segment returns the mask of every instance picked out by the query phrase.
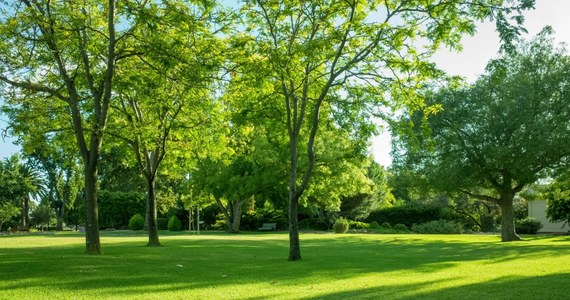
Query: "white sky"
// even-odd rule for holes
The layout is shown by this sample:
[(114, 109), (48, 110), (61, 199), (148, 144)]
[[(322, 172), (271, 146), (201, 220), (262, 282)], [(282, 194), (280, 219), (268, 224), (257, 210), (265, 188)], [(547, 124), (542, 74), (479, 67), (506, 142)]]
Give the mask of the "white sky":
[[(463, 49), (461, 53), (450, 52), (444, 49), (434, 56), (433, 60), (437, 65), (448, 73), (465, 77), (468, 81), (473, 82), (478, 76), (482, 74), (487, 63), (491, 59), (496, 57), (500, 46), (498, 35), (492, 22), (479, 25), (476, 34), (471, 37), (465, 37), (462, 39)], [(554, 29), (557, 43), (563, 42), (570, 45), (570, 0), (536, 0), (535, 10), (526, 12), (524, 26), (528, 30), (528, 34), (522, 36), (526, 39), (530, 39), (541, 31), (545, 26), (549, 25)], [(390, 135), (387, 131), (372, 139), (372, 152), (377, 162), (388, 167), (391, 163), (390, 153), (391, 147)]]
[[(498, 36), (492, 23), (483, 23), (478, 28), (478, 32), (472, 37), (464, 37), (462, 43), (464, 48), (461, 53), (454, 53), (444, 50), (440, 51), (434, 58), (435, 62), (448, 73), (465, 77), (468, 81), (472, 81), (482, 73), (488, 61), (496, 56), (500, 46)], [(529, 33), (524, 37), (527, 39), (537, 34), (546, 25), (552, 26), (555, 31), (558, 42), (564, 42), (570, 45), (570, 18), (568, 14), (570, 10), (570, 0), (536, 0), (535, 10), (525, 13), (525, 26)], [(386, 166), (390, 165), (390, 136), (387, 131), (373, 139), (372, 151), (377, 162)], [(13, 145), (11, 139), (4, 140), (0, 137), (0, 159), (19, 151), (19, 147)], [(0, 134), (6, 126), (5, 117), (0, 115)]]

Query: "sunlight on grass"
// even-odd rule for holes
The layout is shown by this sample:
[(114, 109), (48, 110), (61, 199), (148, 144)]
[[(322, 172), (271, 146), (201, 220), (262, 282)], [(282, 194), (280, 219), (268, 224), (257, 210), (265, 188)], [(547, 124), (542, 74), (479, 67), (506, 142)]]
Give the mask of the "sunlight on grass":
[(287, 262), (288, 240), (285, 233), (228, 235), (219, 233), (210, 233), (198, 236), (186, 233), (160, 236), (164, 247), (148, 248), (144, 246), (147, 239), (144, 233), (114, 232), (102, 234), (104, 256), (90, 256), (83, 254), (84, 238), (78, 234), (33, 235), (0, 237), (0, 299), (85, 299), (89, 298), (154, 299), (190, 298), (197, 299), (292, 299), (344, 299), (348, 298), (369, 299), (385, 298), (396, 299), (467, 299), (496, 298), (507, 299), (566, 298), (565, 286), (570, 278), (570, 237), (530, 237), (527, 241), (516, 243), (501, 243), (498, 236), (472, 235), (362, 235), (302, 234), (303, 260), (296, 262)]

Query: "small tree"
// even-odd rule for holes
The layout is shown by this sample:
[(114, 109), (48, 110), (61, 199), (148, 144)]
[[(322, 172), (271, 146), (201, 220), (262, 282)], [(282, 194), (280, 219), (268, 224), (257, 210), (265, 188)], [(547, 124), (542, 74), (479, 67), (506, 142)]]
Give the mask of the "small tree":
[(51, 222), (55, 217), (55, 213), (53, 209), (49, 206), (49, 203), (42, 203), (33, 209), (31, 215), (32, 222), (33, 224), (41, 226), (43, 229), (44, 225), (47, 231)]

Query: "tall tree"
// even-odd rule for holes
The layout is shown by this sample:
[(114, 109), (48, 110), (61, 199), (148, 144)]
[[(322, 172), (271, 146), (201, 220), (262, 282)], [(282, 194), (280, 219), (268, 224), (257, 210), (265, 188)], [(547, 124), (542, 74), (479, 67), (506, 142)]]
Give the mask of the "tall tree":
[(17, 105), (22, 105), (32, 98), (34, 102), (42, 102), (61, 101), (65, 108), (58, 112), (66, 117), (73, 130), (78, 148), (83, 164), (86, 216), (86, 252), (90, 254), (102, 254), (99, 235), (97, 199), (97, 178), (99, 157), (109, 114), (109, 108), (114, 87), (114, 77), (121, 61), (139, 52), (134, 34), (140, 26), (152, 13), (151, 9), (155, 1), (123, 1), (109, 0), (103, 3), (99, 1), (23, 1), (4, 2), (0, 7), (2, 14), (0, 21), (0, 81), (10, 87), (5, 99)]
[[(403, 161), (425, 176), (435, 187), (450, 191), (459, 191), (474, 198), (497, 204), (501, 208), (502, 220), (502, 241), (515, 241), (521, 238), (515, 233), (513, 199), (527, 185), (547, 176), (549, 172), (567, 164), (570, 156), (570, 136), (566, 133), (570, 125), (570, 59), (563, 48), (555, 49), (551, 29), (546, 28), (531, 42), (521, 44), (514, 50), (489, 63), (486, 73), (473, 85), (457, 89), (442, 89), (428, 96), (428, 104), (441, 104), (442, 111), (426, 118), (428, 127), (423, 127), (431, 135), (412, 140), (406, 135), (399, 136), (398, 143), (407, 151)], [(423, 112), (418, 112), (414, 119), (404, 121), (422, 127)]]
[[(416, 105), (422, 102), (414, 95), (414, 89), (425, 79), (438, 74), (426, 59), (442, 44), (457, 49), (461, 35), (474, 33), (476, 21), (496, 17), (499, 25), (513, 30), (503, 30), (510, 39), (517, 27), (508, 26), (506, 14), (532, 6), (533, 1), (454, 1), (450, 2), (432, 1), (302, 1), (273, 1), (257, 0), (248, 2), (241, 8), (247, 19), (247, 28), (254, 41), (253, 52), (266, 67), (262, 68), (271, 84), (266, 93), (273, 96), (265, 101), (280, 101), (282, 113), (273, 117), (285, 123), (289, 146), (289, 261), (301, 260), (298, 221), (298, 210), (299, 200), (308, 186), (314, 169), (316, 160), (314, 147), (323, 108), (330, 107), (329, 113), (335, 111), (342, 115), (352, 111), (361, 112), (360, 117), (366, 116), (368, 111), (385, 107), (396, 107), (401, 104)], [(413, 48), (421, 42), (423, 50)]]

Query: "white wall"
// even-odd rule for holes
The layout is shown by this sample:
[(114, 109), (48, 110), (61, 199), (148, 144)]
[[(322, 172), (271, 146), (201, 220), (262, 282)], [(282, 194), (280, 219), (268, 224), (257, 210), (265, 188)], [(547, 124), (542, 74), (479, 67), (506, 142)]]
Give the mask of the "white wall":
[(546, 209), (547, 205), (546, 200), (540, 200), (536, 201), (528, 201), (528, 211), (529, 217), (532, 217), (539, 221), (543, 223), (543, 228), (538, 232), (569, 232), (570, 228), (567, 225), (562, 228), (564, 222), (552, 223), (547, 219), (546, 214)]

